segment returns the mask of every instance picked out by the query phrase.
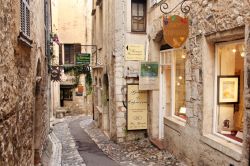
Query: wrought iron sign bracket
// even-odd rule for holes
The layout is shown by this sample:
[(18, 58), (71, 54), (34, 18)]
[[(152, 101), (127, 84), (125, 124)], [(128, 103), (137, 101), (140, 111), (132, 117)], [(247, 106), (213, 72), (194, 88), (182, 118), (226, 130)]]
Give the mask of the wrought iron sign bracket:
[(192, 0), (182, 0), (181, 2), (176, 5), (173, 9), (169, 10), (168, 11), (169, 7), (169, 4), (167, 2), (163, 2), (160, 6), (160, 9), (163, 14), (167, 15), (171, 13), (179, 6), (180, 6), (181, 12), (185, 14), (185, 15), (189, 13), (191, 9), (189, 5), (185, 5), (185, 2), (190, 1)]

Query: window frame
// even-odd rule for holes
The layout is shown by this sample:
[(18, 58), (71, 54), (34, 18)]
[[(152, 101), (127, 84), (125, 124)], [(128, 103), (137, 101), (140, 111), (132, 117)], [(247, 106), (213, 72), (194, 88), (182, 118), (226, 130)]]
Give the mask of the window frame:
[[(66, 65), (75, 65), (76, 63), (76, 56), (75, 58), (76, 52), (77, 54), (76, 47), (78, 47), (79, 45), (80, 49), (81, 49), (81, 44), (79, 43), (75, 43), (71, 44), (65, 43), (63, 49), (63, 58), (64, 56), (63, 60), (64, 59), (63, 63)], [(66, 63), (65, 56), (66, 58), (66, 53), (65, 55), (66, 51), (65, 50), (66, 46), (69, 46), (69, 53), (70, 53), (69, 57), (70, 55), (69, 59), (69, 63)], [(73, 56), (73, 62), (71, 62), (71, 56)], [(73, 47), (73, 53), (71, 52), (72, 50)], [(81, 50), (80, 51), (79, 53), (81, 53)]]
[[(175, 114), (176, 100), (175, 102), (176, 96), (175, 92), (176, 86), (176, 56), (174, 54), (175, 51), (182, 50), (185, 52), (185, 49), (183, 48), (172, 48), (174, 49), (169, 49), (160, 51), (160, 54), (168, 52), (170, 52), (170, 61), (166, 60), (166, 58), (161, 56), (160, 57), (160, 64), (161, 66), (170, 67), (171, 69), (171, 80), (170, 85), (171, 83), (170, 98), (170, 117), (172, 117), (180, 121), (186, 123), (184, 122), (188, 121), (180, 117)], [(186, 90), (186, 84), (185, 86), (185, 92)], [(185, 98), (185, 104), (186, 102), (186, 96)], [(162, 55), (165, 56), (167, 55)], [(185, 79), (184, 77), (183, 79)], [(165, 115), (167, 115), (166, 113)], [(185, 65), (184, 66), (185, 68)], [(185, 73), (184, 74), (185, 76)]]
[(220, 69), (219, 70), (220, 65), (219, 62), (219, 57), (218, 48), (221, 46), (223, 46), (236, 43), (244, 43), (244, 41), (242, 40), (235, 40), (233, 41), (229, 41), (217, 43), (215, 43), (215, 50), (214, 54), (215, 58), (214, 73), (214, 94), (213, 117), (213, 121), (212, 130), (212, 134), (218, 137), (223, 139), (224, 140), (228, 141), (231, 143), (238, 145), (242, 147), (243, 145), (244, 144), (237, 141), (227, 137), (223, 135), (218, 132), (218, 119), (219, 115), (218, 104), (218, 94), (217, 96), (218, 90), (218, 76)]
[[(136, 33), (145, 33), (147, 29), (147, 1), (145, 0), (131, 0), (131, 32)], [(133, 29), (133, 17), (142, 17), (140, 16), (133, 16), (133, 9), (132, 7), (133, 3), (136, 3), (137, 5), (137, 15), (139, 11), (138, 8), (139, 5), (138, 4), (143, 4), (143, 9), (144, 25), (144, 29), (142, 30), (137, 30)], [(137, 24), (138, 26), (138, 23)]]

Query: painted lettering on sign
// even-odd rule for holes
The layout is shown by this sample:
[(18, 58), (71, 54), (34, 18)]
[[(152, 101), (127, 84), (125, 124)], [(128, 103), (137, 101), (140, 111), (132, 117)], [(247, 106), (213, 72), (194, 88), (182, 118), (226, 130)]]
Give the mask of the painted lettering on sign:
[(128, 98), (128, 108), (127, 125), (127, 129), (130, 130), (136, 130), (147, 129), (147, 92), (145, 91), (139, 91), (139, 85), (128, 85), (128, 94), (127, 92)]
[(130, 44), (132, 45), (127, 45), (126, 50), (126, 55), (125, 59), (128, 61), (134, 61), (139, 60), (137, 61), (144, 60), (145, 58), (145, 56), (144, 45), (134, 44)]

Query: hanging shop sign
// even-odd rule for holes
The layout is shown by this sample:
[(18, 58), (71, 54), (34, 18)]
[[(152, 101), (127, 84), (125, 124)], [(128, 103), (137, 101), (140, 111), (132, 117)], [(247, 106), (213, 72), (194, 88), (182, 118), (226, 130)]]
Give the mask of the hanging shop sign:
[(88, 53), (80, 53), (82, 54), (77, 54), (76, 57), (76, 64), (79, 65), (86, 65), (90, 64), (90, 54)]
[(189, 25), (188, 18), (184, 18), (180, 16), (176, 15), (173, 15), (173, 16), (166, 17), (168, 16), (163, 16), (163, 34), (165, 42), (169, 45), (174, 48), (178, 48), (182, 46), (185, 42), (188, 37), (189, 31)]
[(60, 66), (51, 66), (51, 81), (61, 81), (61, 73)]
[(159, 66), (158, 62), (141, 62), (140, 67), (139, 84), (139, 89), (142, 90), (158, 90), (159, 88)]
[(134, 44), (129, 44), (131, 45), (127, 45), (125, 53), (126, 54), (125, 56), (125, 60), (130, 61), (138, 61), (136, 60), (140, 61), (145, 60), (145, 49), (144, 45)]
[(127, 130), (136, 130), (147, 129), (147, 104), (148, 106), (147, 99), (147, 92), (145, 91), (139, 91), (139, 85), (128, 85), (127, 88)]

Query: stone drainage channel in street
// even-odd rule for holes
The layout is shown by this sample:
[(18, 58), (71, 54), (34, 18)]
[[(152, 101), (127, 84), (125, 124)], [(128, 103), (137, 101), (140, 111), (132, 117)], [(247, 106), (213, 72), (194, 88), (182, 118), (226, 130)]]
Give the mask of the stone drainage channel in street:
[[(53, 144), (59, 147), (53, 148), (61, 151), (62, 152), (56, 154), (57, 156), (51, 159), (56, 161), (49, 161), (55, 166), (59, 165), (66, 166), (134, 166), (184, 166), (184, 164), (178, 160), (168, 152), (164, 150), (160, 150), (153, 146), (148, 140), (149, 139), (144, 139), (117, 144), (112, 141), (98, 128), (96, 126), (94, 122), (90, 116), (76, 116), (72, 117), (67, 117), (62, 120), (55, 120), (58, 122), (54, 122), (53, 132), (57, 138), (55, 138), (51, 141), (56, 140)], [(58, 155), (59, 154), (61, 155), (61, 159), (58, 159)], [(60, 143), (57, 143), (59, 139)]]

